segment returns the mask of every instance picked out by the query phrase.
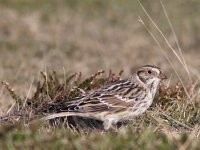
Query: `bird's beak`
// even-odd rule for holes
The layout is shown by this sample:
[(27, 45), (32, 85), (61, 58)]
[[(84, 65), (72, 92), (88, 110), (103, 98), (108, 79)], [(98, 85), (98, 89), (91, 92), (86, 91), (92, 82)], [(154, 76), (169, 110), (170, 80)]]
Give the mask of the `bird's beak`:
[(164, 73), (160, 72), (159, 76), (157, 77), (162, 80), (167, 79), (166, 75)]

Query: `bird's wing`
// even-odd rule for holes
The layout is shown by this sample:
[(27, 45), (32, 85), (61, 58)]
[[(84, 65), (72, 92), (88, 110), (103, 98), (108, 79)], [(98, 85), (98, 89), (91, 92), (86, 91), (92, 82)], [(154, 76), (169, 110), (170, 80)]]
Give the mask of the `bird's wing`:
[(63, 111), (74, 112), (80, 112), (84, 113), (91, 112), (100, 112), (111, 109), (112, 108), (125, 108), (133, 106), (135, 103), (134, 99), (124, 98), (118, 95), (107, 95), (103, 94), (95, 98), (92, 98), (79, 100), (79, 102), (69, 104), (69, 105), (65, 107), (61, 107), (59, 110), (59, 112), (65, 112)]
[(137, 101), (142, 90), (137, 89), (141, 89), (133, 83), (130, 83), (132, 82), (125, 80), (121, 80), (123, 81), (104, 87), (103, 88), (83, 97), (72, 99), (68, 101), (65, 101), (66, 104), (61, 104), (61, 107), (56, 111), (61, 112), (66, 112), (64, 111), (73, 112), (80, 112), (84, 113), (89, 112), (100, 112), (116, 108), (124, 108), (133, 107), (135, 103), (135, 101)]

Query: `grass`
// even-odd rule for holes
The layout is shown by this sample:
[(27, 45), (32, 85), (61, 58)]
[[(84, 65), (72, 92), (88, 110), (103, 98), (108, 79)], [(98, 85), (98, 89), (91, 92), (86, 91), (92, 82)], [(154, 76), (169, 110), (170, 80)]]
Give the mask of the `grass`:
[[(199, 133), (200, 135), (199, 71), (200, 58), (199, 47), (199, 2), (195, 0), (191, 1), (186, 0), (163, 2), (168, 16), (174, 26), (171, 28), (161, 5), (158, 0), (146, 1), (140, 1), (146, 10), (169, 43), (163, 37), (145, 14), (138, 2), (129, 0), (124, 1), (118, 0), (87, 0), (83, 1), (79, 0), (52, 1), (0, 0), (0, 47), (1, 51), (0, 60), (0, 79), (3, 83), (0, 89), (0, 108), (1, 113), (0, 124), (0, 149), (117, 149), (199, 149), (200, 145)], [(82, 94), (75, 86), (86, 91), (94, 90), (109, 82), (113, 82), (128, 75), (137, 67), (146, 64), (152, 64), (161, 67), (169, 78), (167, 82), (162, 84), (151, 108), (144, 114), (127, 123), (118, 124), (118, 129), (108, 132), (103, 132), (101, 122), (82, 118), (72, 117), (67, 120), (59, 119), (49, 122), (32, 122), (46, 113), (55, 111), (47, 104), (52, 101), (58, 101), (64, 98), (72, 98)], [(182, 51), (180, 55), (172, 29), (174, 29)], [(186, 62), (192, 82), (189, 82), (185, 64)], [(152, 33), (157, 40), (157, 44), (148, 33)], [(138, 21), (139, 15), (145, 26)], [(166, 59), (161, 50), (166, 54), (170, 61)], [(103, 68), (106, 72), (96, 71)], [(180, 57), (176, 58), (175, 53)], [(113, 72), (109, 73), (110, 68)], [(123, 73), (119, 70), (123, 69)]]
[[(0, 136), (1, 140), (0, 145), (3, 149), (11, 149), (15, 148), (26, 149), (37, 148), (41, 149), (45, 148), (56, 149), (63, 149), (67, 147), (70, 149), (126, 149), (162, 149), (179, 149), (183, 148), (188, 149), (198, 149), (200, 142), (198, 138), (199, 134), (200, 114), (199, 109), (200, 105), (196, 102), (188, 103), (187, 96), (182, 86), (179, 81), (175, 86), (167, 87), (162, 85), (159, 90), (159, 94), (156, 98), (153, 105), (146, 114), (136, 118), (133, 122), (119, 124), (118, 129), (110, 132), (103, 132), (101, 122), (85, 118), (69, 117), (67, 122), (59, 119), (49, 122), (32, 121), (45, 114), (53, 112), (55, 110), (48, 104), (57, 102), (68, 97), (71, 98), (81, 95), (80, 91), (71, 87), (81, 88), (86, 91), (95, 89), (109, 82), (114, 82), (120, 78), (121, 74), (117, 75), (110, 72), (107, 77), (102, 77), (102, 71), (101, 71), (83, 80), (80, 74), (66, 77), (64, 81), (60, 81), (55, 71), (48, 76), (44, 73), (41, 73), (42, 77), (42, 81), (38, 82), (38, 86), (32, 98), (21, 98), (15, 94), (14, 90), (6, 83), (3, 83), (10, 94), (17, 103), (7, 115), (1, 117), (1, 121)], [(188, 88), (188, 92), (193, 89)]]
[[(179, 149), (183, 148), (188, 149), (198, 149), (199, 143), (195, 142), (187, 133), (183, 133), (177, 137), (169, 137), (164, 134), (160, 132), (153, 132), (151, 127), (148, 127), (140, 132), (139, 132), (132, 128), (129, 127), (125, 129), (121, 129), (117, 132), (113, 132), (107, 133), (102, 134), (97, 132), (94, 134), (89, 133), (85, 134), (82, 133), (81, 135), (74, 132), (66, 131), (66, 129), (62, 129), (54, 131), (49, 132), (45, 132), (39, 133), (33, 129), (28, 129), (20, 130), (16, 132), (11, 132), (3, 139), (7, 141), (2, 144), (4, 147), (2, 148), (8, 148), (13, 149), (11, 148), (29, 149), (34, 148), (43, 149), (47, 148), (52, 149), (89, 149), (87, 148), (94, 149), (150, 149), (154, 148), (155, 149)], [(146, 142), (147, 138), (149, 142)], [(127, 136), (130, 134), (131, 136)]]

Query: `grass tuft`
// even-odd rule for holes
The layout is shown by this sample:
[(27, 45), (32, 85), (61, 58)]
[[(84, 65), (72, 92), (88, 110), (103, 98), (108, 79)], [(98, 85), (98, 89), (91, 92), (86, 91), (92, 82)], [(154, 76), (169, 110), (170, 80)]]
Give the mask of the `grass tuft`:
[(7, 142), (0, 142), (0, 147), (7, 148), (28, 148), (32, 147), (37, 148), (45, 148), (49, 147), (48, 143), (51, 142), (52, 147), (61, 149), (67, 146), (71, 149), (86, 149), (90, 148), (107, 149), (127, 148), (157, 149), (163, 148), (172, 149), (184, 147), (186, 148), (191, 148), (188, 144), (193, 144), (192, 148), (195, 149), (199, 147), (199, 129), (200, 119), (199, 104), (195, 102), (189, 102), (184, 89), (180, 82), (178, 82), (173, 86), (168, 87), (164, 85), (160, 86), (159, 91), (151, 108), (144, 114), (136, 118), (131, 122), (126, 122), (118, 124), (117, 132), (113, 131), (111, 132), (103, 133), (102, 122), (90, 119), (78, 117), (72, 117), (56, 119), (48, 122), (32, 122), (32, 120), (37, 120), (38, 116), (42, 117), (44, 114), (51, 113), (55, 111), (52, 107), (52, 104), (56, 104), (62, 100), (76, 97), (81, 95), (83, 91), (88, 92), (96, 89), (106, 84), (120, 80), (122, 72), (115, 74), (110, 71), (107, 77), (104, 75), (104, 71), (99, 71), (87, 78), (83, 79), (81, 73), (67, 76), (64, 81), (61, 81), (55, 71), (50, 74), (43, 72), (41, 74), (41, 81), (38, 81), (37, 87), (35, 92), (31, 98), (27, 98), (26, 104), (23, 106), (22, 104), (26, 98), (20, 98), (5, 81), (3, 84), (17, 104), (8, 113), (1, 117), (0, 138)]

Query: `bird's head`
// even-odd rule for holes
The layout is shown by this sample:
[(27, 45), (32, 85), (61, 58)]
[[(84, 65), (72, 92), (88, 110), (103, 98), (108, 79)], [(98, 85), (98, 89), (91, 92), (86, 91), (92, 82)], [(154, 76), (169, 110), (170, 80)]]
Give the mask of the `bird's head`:
[(167, 79), (166, 75), (162, 72), (160, 68), (158, 67), (147, 65), (145, 66), (144, 66), (138, 69), (137, 71), (137, 75), (140, 81), (147, 85), (155, 84), (157, 85), (159, 84), (161, 80)]

